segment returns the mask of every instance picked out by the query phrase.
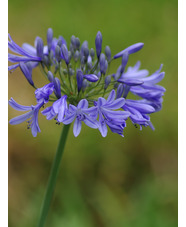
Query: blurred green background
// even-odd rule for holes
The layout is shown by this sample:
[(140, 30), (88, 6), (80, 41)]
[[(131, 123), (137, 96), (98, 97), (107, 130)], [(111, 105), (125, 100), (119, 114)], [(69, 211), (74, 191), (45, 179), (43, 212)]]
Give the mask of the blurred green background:
[[(152, 121), (156, 129), (153, 133), (148, 127), (141, 131), (128, 122), (124, 138), (110, 132), (106, 138), (102, 138), (98, 130), (93, 130), (84, 125), (81, 133), (76, 139), (73, 135), (71, 127), (62, 162), (55, 192), (48, 217), (46, 227), (141, 227), (177, 227), (177, 148), (178, 144), (177, 111), (177, 98), (178, 83), (177, 79), (178, 65), (178, 36), (177, 32), (178, 26), (178, 8), (176, 0), (142, 0), (124, 1), (120, 0), (68, 1), (37, 1), (9, 0), (9, 32), (16, 43), (20, 45), (24, 42), (33, 44), (36, 36), (40, 36), (46, 41), (46, 34), (48, 27), (52, 27), (56, 37), (63, 35), (68, 42), (73, 34), (79, 37), (81, 41), (89, 40), (89, 47), (94, 47), (95, 36), (98, 30), (102, 31), (103, 39), (103, 46), (110, 45), (113, 54), (136, 42), (145, 42), (144, 48), (139, 52), (130, 56), (129, 65), (134, 65), (137, 60), (141, 60), (142, 68), (146, 68), (152, 73), (159, 68), (160, 64), (164, 64), (163, 70), (167, 73), (161, 84), (167, 89), (164, 97), (163, 110), (151, 116)], [(16, 126), (9, 125), (9, 227), (31, 227), (36, 226), (51, 166), (62, 127), (57, 125), (52, 121), (47, 121), (44, 116), (40, 115), (39, 120), (41, 131), (36, 138), (32, 137), (30, 130), (26, 130), (26, 122)], [(34, 96), (34, 90), (29, 85), (18, 68), (14, 73), (9, 74), (9, 96), (24, 105), (30, 105), (35, 103)], [(37, 85), (45, 85), (40, 72), (36, 69), (33, 74), (33, 78)], [(20, 114), (16, 111), (9, 108), (9, 119)], [(113, 73), (119, 64), (117, 60), (112, 69)]]

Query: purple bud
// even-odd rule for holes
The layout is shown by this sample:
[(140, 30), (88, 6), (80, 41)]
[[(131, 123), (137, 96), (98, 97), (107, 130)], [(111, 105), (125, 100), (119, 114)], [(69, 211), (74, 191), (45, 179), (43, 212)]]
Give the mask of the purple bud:
[(61, 90), (60, 85), (60, 81), (57, 77), (53, 79), (54, 87), (54, 92), (56, 96), (58, 99), (61, 98)]
[(118, 68), (116, 73), (114, 77), (116, 81), (117, 80), (120, 78), (122, 72), (122, 68), (121, 64)]
[(94, 60), (95, 52), (93, 48), (91, 48), (90, 51), (90, 55), (92, 58), (92, 60)]
[(54, 78), (54, 77), (51, 71), (48, 71), (47, 76), (49, 81), (52, 82), (53, 82)]
[(106, 73), (108, 66), (108, 62), (109, 61), (105, 60), (105, 65), (104, 69), (103, 74), (107, 74)]
[(117, 92), (116, 99), (121, 97), (124, 91), (124, 85), (123, 84), (119, 84), (118, 89), (117, 87)]
[(61, 39), (60, 38), (57, 42), (57, 44), (60, 48), (62, 45), (63, 44)]
[(85, 57), (85, 59), (86, 61), (89, 55), (89, 51), (88, 47), (84, 47), (84, 49), (83, 53)]
[(88, 81), (85, 79), (84, 78), (82, 85), (82, 91), (83, 93), (88, 85)]
[(143, 43), (137, 43), (135, 44), (134, 44), (128, 47), (122, 51), (118, 53), (114, 56), (114, 59), (118, 58), (124, 55), (122, 54), (126, 51), (128, 51), (128, 54), (131, 54), (136, 52), (140, 50), (144, 45)]
[(90, 55), (89, 54), (87, 61), (87, 65), (89, 69), (92, 68), (92, 59)]
[(56, 44), (55, 53), (55, 57), (58, 62), (61, 60), (61, 48), (57, 45)]
[(97, 74), (98, 78), (102, 77), (101, 76), (101, 74), (100, 70)]
[(67, 65), (69, 64), (69, 59), (68, 50), (65, 44), (63, 44), (62, 47), (62, 53), (64, 57), (64, 59)]
[(20, 68), (28, 82), (33, 86), (34, 86), (33, 80), (32, 79), (32, 75), (31, 68), (28, 67), (28, 64), (30, 63), (26, 63), (20, 62)]
[(46, 54), (45, 56), (44, 54), (43, 61), (46, 66), (49, 66), (50, 64), (49, 58)]
[(82, 44), (80, 52), (82, 56), (83, 54), (84, 56), (84, 48), (87, 47), (88, 49), (88, 41), (85, 40)]
[(82, 88), (83, 78), (83, 72), (79, 69), (78, 68), (76, 75), (78, 90), (79, 93), (81, 89)]
[(43, 50), (44, 46), (43, 41), (40, 37), (37, 37), (36, 40), (36, 44), (37, 56), (41, 58), (43, 58)]
[(123, 73), (127, 64), (129, 56), (128, 51), (126, 51), (123, 53), (122, 59), (122, 63), (121, 67), (122, 65), (121, 69), (121, 73)]
[(74, 61), (77, 62), (80, 56), (80, 53), (77, 49), (74, 55)]
[(71, 38), (71, 43), (73, 46), (74, 48), (76, 45), (76, 39), (74, 35), (72, 35)]
[(99, 80), (99, 78), (94, 74), (89, 74), (82, 76), (89, 81), (91, 82), (95, 82)]
[(52, 45), (53, 35), (53, 31), (50, 27), (47, 32), (47, 38), (48, 50), (50, 51)]
[(106, 90), (109, 85), (111, 81), (111, 75), (107, 75), (109, 76), (105, 77), (105, 82), (104, 89)]
[(101, 53), (102, 47), (102, 35), (100, 31), (99, 30), (96, 36), (95, 41), (96, 51), (98, 59), (99, 59)]
[(76, 37), (75, 42), (76, 49), (78, 49), (79, 51), (80, 45), (80, 41), (78, 37)]
[(61, 43), (67, 45), (66, 40), (62, 37), (64, 36), (59, 36), (59, 40), (60, 40), (63, 42)]
[(100, 69), (101, 73), (104, 73), (105, 67), (105, 55), (102, 53), (101, 52), (100, 59), (100, 63), (99, 61), (100, 65)]
[(111, 51), (109, 46), (106, 46), (105, 49), (105, 54), (107, 58), (108, 61), (112, 60), (111, 59)]

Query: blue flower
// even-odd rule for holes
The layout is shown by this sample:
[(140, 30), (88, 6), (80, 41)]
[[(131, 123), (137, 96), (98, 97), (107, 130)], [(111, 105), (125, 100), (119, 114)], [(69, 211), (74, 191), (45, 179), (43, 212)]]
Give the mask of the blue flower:
[(150, 126), (154, 131), (154, 128), (151, 122), (150, 121), (150, 117), (146, 114), (150, 114), (154, 112), (155, 112), (155, 108), (151, 105), (146, 102), (146, 100), (134, 100), (126, 99), (126, 101), (123, 107), (121, 107), (125, 110), (130, 112), (130, 116), (129, 116), (133, 124), (139, 124), (140, 126), (140, 130), (142, 130), (142, 126)]
[(40, 108), (44, 105), (44, 101), (37, 104), (38, 105), (32, 106), (24, 106), (17, 103), (15, 101), (12, 97), (9, 101), (9, 105), (13, 108), (19, 111), (30, 111), (22, 115), (16, 117), (10, 120), (9, 123), (13, 125), (19, 124), (29, 119), (31, 120), (27, 121), (28, 123), (28, 128), (31, 128), (32, 134), (35, 138), (36, 137), (38, 132), (42, 132), (41, 131), (39, 127), (38, 120), (38, 115)]
[(127, 77), (131, 76), (130, 75), (134, 78), (138, 76), (140, 81), (142, 81), (144, 82), (140, 85), (135, 87), (131, 87), (130, 90), (133, 94), (140, 96), (142, 98), (157, 104), (158, 105), (159, 105), (163, 102), (162, 95), (163, 97), (164, 93), (166, 90), (165, 88), (157, 84), (159, 82), (164, 78), (165, 74), (166, 73), (162, 72), (161, 71), (163, 65), (161, 65), (159, 69), (154, 73), (151, 75), (147, 77), (148, 74), (146, 70), (146, 73), (145, 70), (136, 70), (133, 74), (132, 70), (130, 73), (128, 73)]
[(52, 106), (48, 107), (44, 110), (41, 113), (46, 116), (47, 120), (51, 120), (52, 119), (57, 115), (59, 116), (55, 119), (59, 122), (62, 122), (64, 118), (65, 114), (67, 110), (67, 100), (66, 102), (67, 96), (65, 95), (61, 97), (61, 98), (54, 102)]
[[(19, 62), (27, 62), (31, 61), (40, 62), (42, 60), (40, 56), (37, 56), (37, 52), (32, 48), (30, 48), (30, 46), (26, 50), (18, 46), (12, 39), (10, 35), (9, 34), (10, 41), (8, 41), (8, 46), (10, 50), (16, 54), (20, 54), (18, 55), (10, 54), (8, 55), (8, 59), (9, 61), (14, 63)], [(28, 45), (24, 45), (27, 47), (28, 47)], [(27, 51), (28, 50), (30, 51)], [(19, 56), (20, 55), (22, 56)]]
[(88, 126), (95, 129), (98, 128), (98, 125), (93, 116), (95, 116), (97, 109), (96, 111), (96, 107), (92, 107), (88, 108), (88, 102), (86, 99), (82, 99), (78, 104), (77, 107), (71, 104), (69, 104), (69, 107), (67, 111), (64, 120), (61, 122), (66, 125), (72, 123), (75, 118), (75, 121), (73, 127), (73, 132), (75, 137), (77, 137), (79, 134), (81, 130), (82, 125), (82, 121)]
[(107, 130), (107, 125), (110, 127), (111, 131), (115, 132), (121, 135), (122, 135), (124, 127), (125, 127), (125, 120), (129, 117), (130, 113), (127, 111), (115, 111), (116, 109), (120, 109), (125, 103), (125, 99), (123, 98), (119, 98), (115, 100), (115, 95), (116, 97), (115, 90), (112, 90), (109, 95), (106, 101), (103, 97), (99, 97), (97, 102), (94, 104), (96, 105), (99, 116), (99, 129), (103, 137), (106, 137), (108, 129)]
[(53, 93), (54, 89), (54, 83), (50, 83), (46, 85), (41, 88), (36, 89), (35, 93), (35, 97), (36, 97), (38, 103), (41, 102), (45, 103), (48, 102), (49, 96)]

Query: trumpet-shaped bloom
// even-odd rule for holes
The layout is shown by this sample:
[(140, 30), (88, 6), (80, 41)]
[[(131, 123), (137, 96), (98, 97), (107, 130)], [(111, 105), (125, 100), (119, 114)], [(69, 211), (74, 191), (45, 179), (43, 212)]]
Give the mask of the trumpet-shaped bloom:
[[(34, 106), (25, 106), (18, 104), (12, 97), (9, 101), (9, 105), (13, 108), (19, 111), (30, 111), (22, 115), (16, 117), (10, 120), (9, 123), (13, 125), (19, 124), (25, 121), (29, 122), (28, 123), (28, 128), (31, 128), (32, 134), (35, 138), (36, 137), (38, 132), (42, 132), (41, 131), (39, 127), (38, 120), (38, 114), (40, 109), (44, 104), (44, 102), (41, 102)], [(31, 120), (28, 120), (29, 119)]]
[(82, 121), (88, 126), (95, 129), (98, 128), (98, 125), (93, 116), (94, 116), (96, 111), (96, 107), (92, 107), (88, 108), (88, 102), (86, 99), (82, 99), (78, 104), (77, 107), (71, 104), (70, 104), (65, 116), (64, 120), (61, 122), (66, 125), (71, 123), (75, 120), (73, 128), (73, 132), (75, 137), (77, 137), (79, 134), (81, 130), (82, 125)]
[(99, 129), (101, 133), (101, 134), (104, 138), (107, 134), (108, 128), (107, 130), (107, 125), (109, 126), (112, 131), (122, 135), (123, 129), (125, 125), (125, 120), (129, 117), (130, 113), (122, 110), (114, 111), (121, 108), (125, 103), (125, 99), (123, 98), (121, 98), (115, 99), (116, 93), (115, 95), (115, 90), (112, 90), (109, 95), (107, 99), (107, 100), (101, 97), (99, 97), (97, 102), (95, 103), (96, 105), (99, 116)]
[(52, 106), (48, 107), (44, 110), (41, 113), (46, 116), (47, 120), (51, 120), (52, 119), (57, 115), (59, 116), (55, 119), (59, 122), (62, 122), (64, 118), (65, 114), (67, 110), (67, 100), (66, 102), (67, 96), (65, 95), (61, 97), (61, 98), (54, 102)]

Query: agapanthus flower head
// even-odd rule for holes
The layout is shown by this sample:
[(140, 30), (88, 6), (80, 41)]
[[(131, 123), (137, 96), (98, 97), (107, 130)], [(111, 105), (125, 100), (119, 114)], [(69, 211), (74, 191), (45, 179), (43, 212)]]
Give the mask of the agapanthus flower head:
[[(144, 125), (154, 129), (149, 116), (162, 108), (163, 96), (166, 89), (158, 84), (164, 77), (165, 73), (162, 70), (162, 64), (159, 69), (149, 76), (148, 70), (144, 69), (140, 70), (140, 61), (138, 61), (134, 67), (128, 66), (130, 55), (140, 50), (145, 45), (142, 43), (137, 43), (128, 47), (111, 57), (111, 51), (110, 46), (102, 47), (102, 35), (100, 31), (97, 34), (95, 40), (95, 48), (89, 48), (88, 41), (80, 42), (79, 38), (72, 34), (69, 45), (62, 36), (55, 38), (52, 29), (49, 28), (46, 35), (46, 46), (44, 41), (41, 37), (36, 37), (34, 46), (24, 43), (21, 47), (16, 44), (9, 35), (8, 47), (13, 54), (9, 54), (9, 61), (15, 64), (9, 66), (9, 70), (13, 70), (19, 67), (30, 85), (36, 89), (35, 91), (36, 105), (24, 106), (16, 103), (12, 97), (9, 102), (10, 106), (19, 111), (27, 111), (26, 113), (10, 120), (10, 124), (18, 124), (27, 121), (34, 137), (40, 130), (38, 122), (38, 116), (41, 106), (45, 108), (40, 112), (45, 116), (47, 120), (55, 119), (57, 125), (62, 124), (68, 125), (74, 122), (73, 127), (74, 136), (79, 136), (83, 122), (89, 127), (94, 129), (98, 129), (104, 138), (107, 134), (109, 128), (111, 132), (123, 135), (128, 119), (132, 121), (135, 126), (139, 125), (141, 130)], [(48, 81), (43, 87), (37, 88), (37, 81), (33, 81), (32, 75), (33, 69), (40, 65), (42, 73)], [(115, 73), (110, 73), (111, 62), (118, 58), (121, 59), (119, 64)], [(134, 99), (129, 98), (131, 93), (133, 94)]]

